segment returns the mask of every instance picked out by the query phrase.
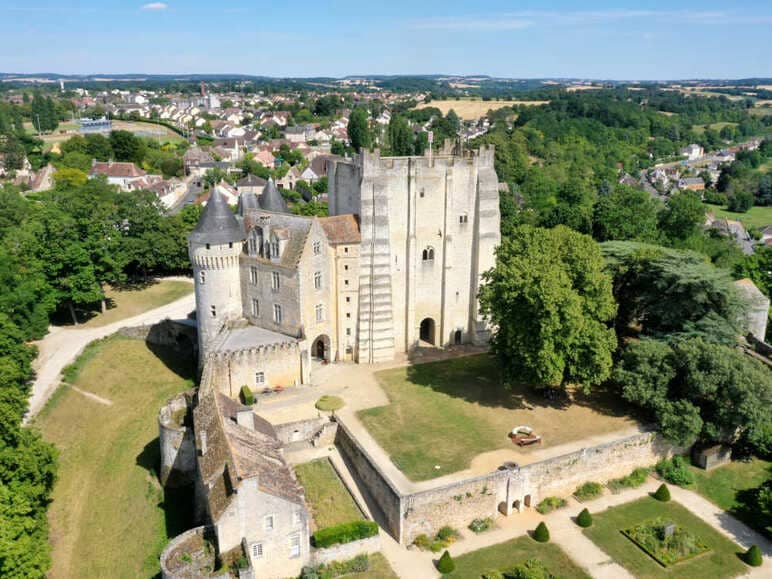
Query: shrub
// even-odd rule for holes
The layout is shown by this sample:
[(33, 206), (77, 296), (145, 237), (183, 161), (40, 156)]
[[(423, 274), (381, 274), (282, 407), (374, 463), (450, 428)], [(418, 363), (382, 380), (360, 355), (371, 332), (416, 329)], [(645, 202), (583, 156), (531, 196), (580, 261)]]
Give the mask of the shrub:
[(628, 475), (619, 479), (615, 479), (608, 482), (607, 485), (611, 490), (616, 492), (624, 488), (636, 488), (644, 484), (649, 474), (649, 469), (643, 468), (637, 468)]
[(533, 534), (533, 538), (538, 542), (544, 543), (550, 541), (550, 536), (548, 528), (544, 522), (540, 522), (536, 528)]
[(536, 509), (538, 513), (545, 515), (555, 510), (565, 507), (567, 505), (567, 501), (565, 499), (557, 497), (547, 497), (539, 503)]
[(324, 395), (315, 403), (315, 407), (319, 410), (326, 411), (334, 411), (338, 410), (343, 407), (345, 403), (341, 397), (335, 396)]
[(450, 543), (454, 541), (458, 538), (458, 532), (453, 528), (449, 526), (443, 526), (437, 533), (437, 539), (444, 542)]
[(505, 579), (553, 579), (556, 577), (551, 574), (545, 565), (539, 559), (530, 559), (525, 562), (503, 572), (501, 576)]
[(602, 494), (602, 484), (595, 482), (586, 482), (575, 490), (574, 495), (578, 500), (583, 501), (590, 500), (596, 498)]
[(743, 556), (743, 560), (750, 566), (757, 567), (762, 565), (762, 556), (760, 550), (758, 546), (754, 544), (747, 551)]
[(592, 517), (587, 508), (586, 508), (581, 511), (576, 520), (578, 525), (583, 528), (587, 528), (591, 526), (593, 521)]
[(671, 460), (665, 459), (659, 462), (656, 466), (656, 470), (659, 475), (668, 482), (684, 487), (693, 484), (695, 479), (693, 472), (689, 469), (687, 461), (682, 457), (676, 454)]
[(240, 394), (241, 400), (243, 404), (248, 405), (253, 405), (255, 402), (254, 394), (248, 386), (245, 385), (241, 387)]
[(446, 546), (445, 542), (438, 540), (434, 540), (436, 541), (431, 542), (429, 548), (431, 552), (437, 553), (443, 550)]
[(426, 550), (430, 548), (432, 541), (427, 534), (421, 534), (416, 536), (413, 542), (415, 546), (422, 550)]
[(437, 564), (437, 568), (440, 573), (445, 574), (452, 573), (455, 569), (455, 564), (451, 556), (447, 550), (446, 550), (440, 558)]
[(378, 526), (375, 522), (369, 521), (355, 521), (346, 523), (316, 531), (312, 537), (314, 546), (318, 548), (325, 548), (333, 545), (346, 543), (374, 536), (378, 534)]
[(360, 554), (349, 560), (345, 561), (333, 561), (321, 565), (316, 568), (308, 567), (304, 568), (301, 579), (331, 579), (355, 573), (363, 573), (368, 571), (370, 564), (368, 554)]
[(488, 530), (492, 526), (493, 522), (492, 518), (488, 517), (483, 519), (474, 519), (470, 524), (468, 528), (476, 533), (480, 533)]
[(663, 482), (659, 487), (654, 494), (653, 497), (659, 501), (664, 502), (668, 502), (671, 498), (669, 490), (667, 486)]

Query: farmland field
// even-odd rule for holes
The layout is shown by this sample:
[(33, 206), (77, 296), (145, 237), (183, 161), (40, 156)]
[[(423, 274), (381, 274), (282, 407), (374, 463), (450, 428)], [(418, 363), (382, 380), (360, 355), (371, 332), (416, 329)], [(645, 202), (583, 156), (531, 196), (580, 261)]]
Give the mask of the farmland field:
[(452, 108), (462, 120), (476, 120), (486, 115), (489, 110), (494, 110), (515, 105), (527, 105), (532, 106), (548, 104), (549, 101), (532, 101), (498, 100), (485, 101), (478, 99), (464, 99), (460, 100), (433, 100), (428, 103), (423, 103), (417, 106), (416, 109), (432, 107), (437, 107), (445, 116)]

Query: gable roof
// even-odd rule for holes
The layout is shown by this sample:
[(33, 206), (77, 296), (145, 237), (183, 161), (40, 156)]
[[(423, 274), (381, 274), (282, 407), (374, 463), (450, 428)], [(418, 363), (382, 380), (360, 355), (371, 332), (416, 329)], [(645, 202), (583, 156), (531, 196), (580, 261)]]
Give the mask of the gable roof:
[(127, 162), (112, 162), (114, 161), (102, 162), (94, 161), (92, 164), (91, 175), (104, 175), (109, 177), (124, 178), (129, 177), (138, 178), (146, 175), (145, 171), (142, 170), (133, 163)]

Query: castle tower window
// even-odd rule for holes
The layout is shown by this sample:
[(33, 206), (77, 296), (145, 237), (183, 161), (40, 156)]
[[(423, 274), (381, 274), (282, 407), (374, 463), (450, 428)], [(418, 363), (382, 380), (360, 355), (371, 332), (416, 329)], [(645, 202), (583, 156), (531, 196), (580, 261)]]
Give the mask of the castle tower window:
[(251, 301), (252, 311), (252, 315), (256, 317), (259, 316), (259, 303), (258, 299), (253, 298)]
[(281, 324), (283, 318), (281, 305), (275, 304), (274, 307), (274, 322), (278, 324)]
[(258, 269), (255, 267), (250, 267), (250, 283), (253, 285), (257, 285), (258, 281)]
[(264, 372), (260, 371), (255, 373), (255, 381), (256, 385), (264, 385), (265, 383), (265, 376)]
[(425, 261), (430, 261), (434, 259), (434, 250), (432, 247), (428, 247), (423, 250), (422, 255), (422, 260)]
[(277, 291), (280, 289), (280, 277), (278, 272), (272, 272), (272, 290)]
[(321, 272), (318, 271), (314, 273), (314, 288), (318, 290), (322, 288), (322, 276)]
[(468, 223), (468, 216), (467, 214), (463, 214), (459, 216), (459, 222), (460, 224), (464, 224)]
[(204, 285), (206, 281), (206, 272), (204, 271), (200, 271), (199, 274), (199, 281), (201, 285)]
[(207, 242), (205, 246), (208, 251), (210, 248), (210, 244), (208, 243)]
[(323, 304), (317, 304), (315, 307), (315, 311), (316, 321), (321, 323), (324, 319), (324, 308)]
[(213, 304), (211, 307), (211, 314), (213, 318), (217, 317), (216, 308), (215, 304), (214, 306)]

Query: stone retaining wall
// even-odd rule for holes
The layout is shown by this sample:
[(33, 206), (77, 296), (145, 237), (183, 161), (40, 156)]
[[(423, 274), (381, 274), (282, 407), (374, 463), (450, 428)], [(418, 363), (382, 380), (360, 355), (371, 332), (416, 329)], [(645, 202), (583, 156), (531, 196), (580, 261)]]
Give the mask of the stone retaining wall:
[(319, 565), (336, 561), (342, 562), (353, 558), (358, 555), (363, 553), (370, 554), (380, 552), (381, 548), (381, 542), (379, 534), (375, 536), (343, 544), (339, 544), (323, 549), (313, 549), (311, 555), (311, 560), (313, 565)]

